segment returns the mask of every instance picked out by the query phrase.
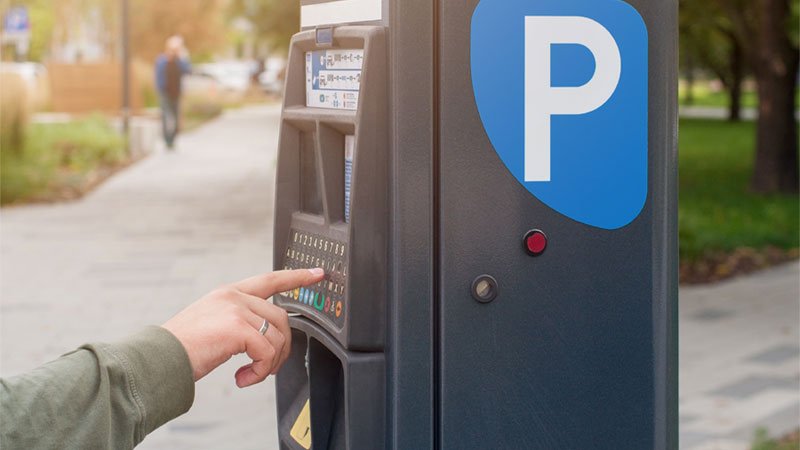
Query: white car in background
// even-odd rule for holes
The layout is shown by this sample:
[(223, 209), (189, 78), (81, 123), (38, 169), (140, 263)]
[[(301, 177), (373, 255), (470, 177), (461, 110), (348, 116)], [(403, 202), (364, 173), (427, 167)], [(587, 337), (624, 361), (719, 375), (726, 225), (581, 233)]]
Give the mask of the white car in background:
[(219, 62), (200, 64), (195, 67), (193, 73), (210, 77), (216, 80), (222, 89), (235, 92), (244, 92), (250, 87), (252, 78), (254, 73), (254, 63), (247, 61), (223, 61)]
[(5, 73), (13, 73), (19, 75), (31, 91), (35, 90), (42, 80), (46, 80), (47, 72), (45, 66), (39, 63), (31, 62), (0, 62), (0, 72)]
[(42, 64), (33, 62), (0, 62), (0, 73), (8, 73), (13, 74), (20, 78), (25, 84), (29, 99), (34, 108), (39, 108), (45, 106), (49, 98), (50, 93), (50, 89), (47, 69)]
[(209, 75), (193, 72), (192, 73), (185, 75), (182, 80), (182, 87), (184, 92), (188, 95), (195, 95), (210, 99), (214, 99), (218, 98), (223, 90), (220, 82), (215, 78)]
[(258, 76), (258, 82), (262, 89), (266, 92), (281, 94), (283, 90), (285, 69), (286, 69), (286, 59), (279, 57), (270, 57), (264, 63), (264, 69)]

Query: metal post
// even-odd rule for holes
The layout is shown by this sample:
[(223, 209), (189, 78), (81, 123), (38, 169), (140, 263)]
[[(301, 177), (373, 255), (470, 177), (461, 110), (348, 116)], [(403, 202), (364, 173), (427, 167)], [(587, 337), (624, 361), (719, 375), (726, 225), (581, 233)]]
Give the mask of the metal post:
[(125, 143), (126, 152), (130, 153), (130, 138), (129, 134), (130, 120), (130, 66), (129, 31), (129, 0), (121, 0), (121, 23), (122, 45), (122, 131)]

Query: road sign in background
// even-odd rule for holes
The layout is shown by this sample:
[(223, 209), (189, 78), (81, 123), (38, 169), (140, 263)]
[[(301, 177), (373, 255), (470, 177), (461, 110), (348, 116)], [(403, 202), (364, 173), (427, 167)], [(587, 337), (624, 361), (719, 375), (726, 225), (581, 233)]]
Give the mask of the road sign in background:
[(16, 53), (17, 59), (24, 60), (28, 52), (30, 40), (30, 30), (31, 26), (27, 8), (23, 6), (10, 7), (3, 17), (3, 28), (0, 40), (3, 45), (12, 44), (16, 46)]

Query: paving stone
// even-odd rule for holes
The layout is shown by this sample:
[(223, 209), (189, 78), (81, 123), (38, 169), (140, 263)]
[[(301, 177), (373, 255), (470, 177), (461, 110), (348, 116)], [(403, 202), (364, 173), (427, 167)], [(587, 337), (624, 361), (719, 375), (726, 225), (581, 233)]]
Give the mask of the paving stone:
[(800, 355), (800, 346), (794, 345), (778, 345), (765, 350), (748, 358), (748, 360), (769, 365), (776, 365), (781, 364), (789, 360), (797, 360)]
[(752, 376), (750, 376), (728, 385), (722, 386), (711, 393), (712, 395), (736, 398), (743, 398), (751, 396), (770, 389), (778, 389), (787, 390), (791, 392), (795, 390), (797, 386), (797, 379), (793, 377)]
[(697, 320), (704, 321), (713, 321), (725, 318), (730, 316), (733, 314), (731, 311), (720, 309), (705, 309), (692, 314), (690, 317)]
[(775, 435), (774, 430), (790, 430), (795, 429), (800, 426), (800, 405), (794, 403), (793, 405), (780, 409), (769, 415), (760, 418), (740, 428), (729, 433), (728, 437), (732, 439), (741, 439), (751, 441), (753, 438), (755, 430), (764, 429), (770, 434)]
[(697, 420), (697, 416), (685, 414), (680, 414), (679, 419), (679, 421), (682, 427), (683, 426), (689, 424), (696, 421)]
[(681, 448), (689, 448), (698, 446), (707, 442), (711, 440), (715, 439), (715, 435), (710, 433), (700, 432), (688, 431), (681, 434), (679, 444)]

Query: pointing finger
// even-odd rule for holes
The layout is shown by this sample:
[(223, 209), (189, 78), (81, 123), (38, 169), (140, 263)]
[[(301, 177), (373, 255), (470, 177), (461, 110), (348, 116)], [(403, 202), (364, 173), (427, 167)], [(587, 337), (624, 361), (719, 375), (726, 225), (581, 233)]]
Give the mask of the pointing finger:
[(282, 270), (254, 276), (238, 282), (234, 286), (242, 292), (254, 296), (264, 299), (271, 297), (273, 294), (286, 291), (297, 287), (309, 285), (320, 281), (324, 275), (324, 270), (320, 268), (314, 268), (311, 269)]

